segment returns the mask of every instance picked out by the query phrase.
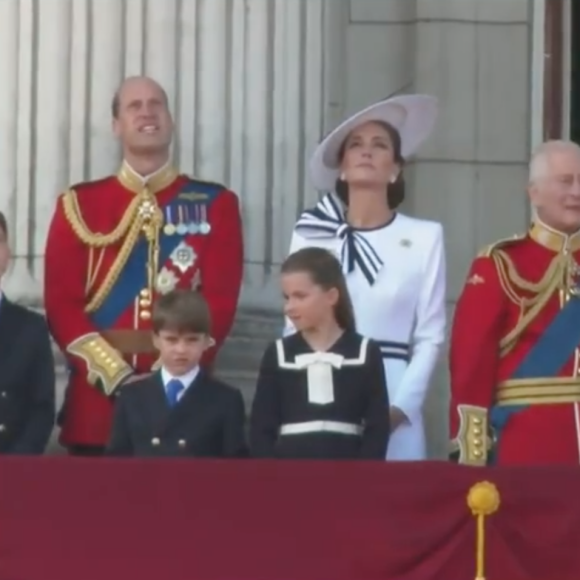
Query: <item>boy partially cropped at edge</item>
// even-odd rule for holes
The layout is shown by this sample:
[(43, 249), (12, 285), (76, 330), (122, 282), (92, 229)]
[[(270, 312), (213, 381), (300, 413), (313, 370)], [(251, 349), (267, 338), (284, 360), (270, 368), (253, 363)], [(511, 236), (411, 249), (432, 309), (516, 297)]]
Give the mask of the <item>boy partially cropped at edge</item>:
[(41, 455), (47, 446), (55, 421), (55, 365), (49, 331), (44, 317), (9, 300), (2, 290), (2, 280), (11, 260), (11, 254), (8, 236), (8, 225), (5, 215), (0, 211), (0, 454)]
[(245, 415), (243, 399), (238, 390), (210, 376), (200, 368), (199, 363), (205, 350), (212, 345), (210, 311), (202, 294), (188, 290), (176, 290), (159, 297), (153, 310), (152, 321), (154, 344), (159, 351), (161, 367), (159, 371), (122, 387), (116, 401), (111, 436), (106, 452), (108, 456), (237, 458), (247, 456), (244, 427)]

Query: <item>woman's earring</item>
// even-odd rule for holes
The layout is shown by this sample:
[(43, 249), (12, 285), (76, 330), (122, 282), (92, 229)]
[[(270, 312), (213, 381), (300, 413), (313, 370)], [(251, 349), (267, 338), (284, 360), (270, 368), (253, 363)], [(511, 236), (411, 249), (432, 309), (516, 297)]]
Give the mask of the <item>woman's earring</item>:
[(345, 176), (344, 172), (340, 174), (340, 178), (338, 178), (342, 181), (345, 181)]
[(390, 183), (393, 184), (396, 182), (397, 178), (397, 176), (396, 175), (392, 175), (390, 179)]

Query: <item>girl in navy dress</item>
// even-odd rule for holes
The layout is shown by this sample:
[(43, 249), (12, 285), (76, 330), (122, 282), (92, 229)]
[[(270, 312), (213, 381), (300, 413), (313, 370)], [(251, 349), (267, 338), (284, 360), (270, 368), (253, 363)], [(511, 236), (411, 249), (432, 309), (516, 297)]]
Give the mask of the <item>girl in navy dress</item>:
[(352, 305), (339, 261), (327, 250), (310, 246), (290, 255), (282, 266), (281, 283), (285, 301), (285, 313), (296, 329), (296, 333), (274, 342), (267, 348), (262, 360), (251, 416), (250, 440), (253, 456), (258, 457), (301, 459), (371, 459), (384, 460), (389, 436), (389, 407), (382, 356), (380, 346), (356, 332)]

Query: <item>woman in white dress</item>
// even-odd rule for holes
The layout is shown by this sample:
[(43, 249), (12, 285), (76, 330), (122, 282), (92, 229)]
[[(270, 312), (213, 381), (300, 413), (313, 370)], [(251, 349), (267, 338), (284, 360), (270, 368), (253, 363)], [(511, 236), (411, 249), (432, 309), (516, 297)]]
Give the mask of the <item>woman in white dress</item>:
[[(395, 211), (404, 199), (403, 165), (406, 159), (415, 152), (432, 130), (438, 112), (437, 99), (424, 95), (405, 95), (391, 98), (364, 109), (341, 124), (320, 143), (311, 160), (310, 169), (313, 184), (318, 190), (329, 193), (312, 209), (305, 211), (295, 225), (290, 248), (290, 254), (306, 246), (320, 246), (335, 252), (342, 262), (354, 308), (358, 332), (379, 342), (383, 355), (390, 403), (391, 436), (386, 458), (390, 460), (421, 460), (426, 458), (426, 444), (422, 410), (428, 388), (445, 336), (445, 312), (446, 276), (442, 225), (438, 223), (410, 217)], [(287, 320), (285, 334), (295, 331)]]

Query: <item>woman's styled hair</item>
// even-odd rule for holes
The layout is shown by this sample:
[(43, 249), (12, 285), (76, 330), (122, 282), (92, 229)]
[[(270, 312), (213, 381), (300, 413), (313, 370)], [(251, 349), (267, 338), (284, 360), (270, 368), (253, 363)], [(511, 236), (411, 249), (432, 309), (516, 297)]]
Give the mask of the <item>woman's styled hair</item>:
[(337, 324), (345, 331), (355, 331), (356, 327), (353, 307), (344, 276), (340, 263), (333, 254), (324, 249), (316, 247), (308, 247), (291, 254), (283, 263), (281, 269), (281, 274), (300, 273), (305, 273), (309, 275), (313, 283), (326, 291), (336, 288), (338, 292), (338, 300), (334, 309), (334, 313)]
[[(377, 125), (383, 128), (388, 134), (392, 143), (394, 158), (395, 162), (401, 169), (395, 181), (387, 184), (386, 193), (387, 202), (390, 209), (394, 210), (403, 202), (405, 195), (405, 185), (403, 173), (404, 160), (401, 153), (401, 139), (399, 131), (387, 122), (381, 121), (372, 121)], [(339, 178), (336, 182), (335, 191), (345, 206), (348, 206), (348, 197), (349, 195), (347, 182)], [(339, 163), (342, 163), (348, 137), (343, 143), (339, 151)]]

